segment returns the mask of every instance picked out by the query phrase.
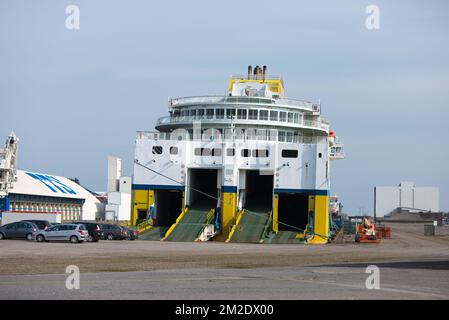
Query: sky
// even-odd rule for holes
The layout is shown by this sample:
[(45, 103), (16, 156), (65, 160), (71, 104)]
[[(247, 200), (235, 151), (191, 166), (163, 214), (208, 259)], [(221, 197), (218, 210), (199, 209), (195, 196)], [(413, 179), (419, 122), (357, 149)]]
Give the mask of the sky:
[[(353, 215), (373, 212), (373, 186), (397, 185), (402, 181), (413, 181), (419, 186), (437, 186), (440, 190), (440, 210), (449, 211), (449, 150), (447, 141), (449, 136), (449, 1), (379, 1), (375, 0), (333, 1), (223, 1), (49, 0), (0, 0), (0, 140), (13, 131), (20, 137), (19, 162), (20, 169), (78, 178), (89, 189), (100, 191), (107, 189), (107, 155), (122, 157), (123, 173), (131, 176), (136, 130), (153, 130), (157, 118), (167, 115), (167, 97), (215, 94), (224, 94), (230, 74), (245, 73), (248, 65), (268, 65), (268, 73), (283, 75), (288, 97), (321, 102), (323, 116), (330, 120), (332, 129), (344, 141), (346, 159), (331, 162), (332, 194), (337, 194), (343, 203), (345, 212)], [(69, 4), (79, 6), (81, 28), (73, 30), (66, 28), (66, 8)], [(365, 22), (369, 16), (365, 9), (371, 4), (379, 7), (379, 29), (368, 29)]]

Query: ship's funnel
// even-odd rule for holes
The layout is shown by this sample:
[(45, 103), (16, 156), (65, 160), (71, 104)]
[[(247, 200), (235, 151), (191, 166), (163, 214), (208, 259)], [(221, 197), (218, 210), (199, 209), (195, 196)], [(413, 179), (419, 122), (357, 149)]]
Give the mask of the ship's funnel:
[(248, 67), (248, 80), (250, 80), (252, 76), (252, 67), (250, 64)]
[(266, 77), (267, 66), (265, 64), (263, 67), (263, 72), (262, 73), (263, 77), (263, 81), (265, 81)]
[(257, 64), (254, 70), (254, 79), (258, 79), (259, 70), (259, 66)]

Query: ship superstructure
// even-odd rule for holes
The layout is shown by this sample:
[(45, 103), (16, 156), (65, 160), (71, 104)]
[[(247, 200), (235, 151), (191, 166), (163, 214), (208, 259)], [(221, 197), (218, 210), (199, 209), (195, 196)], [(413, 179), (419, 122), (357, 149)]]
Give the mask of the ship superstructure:
[(329, 122), (321, 116), (321, 104), (286, 98), (283, 79), (279, 76), (267, 74), (267, 67), (248, 67), (247, 75), (231, 76), (226, 95), (173, 98), (169, 99), (169, 115), (158, 119), (155, 132), (137, 132), (133, 185), (133, 207), (131, 221), (142, 228), (155, 230), (155, 238), (184, 241), (213, 240), (244, 242), (281, 242), (286, 239), (291, 242), (307, 239), (309, 243), (326, 243), (329, 235), (329, 218), (330, 160), (343, 157), (341, 144), (335, 144), (335, 136), (329, 129)]

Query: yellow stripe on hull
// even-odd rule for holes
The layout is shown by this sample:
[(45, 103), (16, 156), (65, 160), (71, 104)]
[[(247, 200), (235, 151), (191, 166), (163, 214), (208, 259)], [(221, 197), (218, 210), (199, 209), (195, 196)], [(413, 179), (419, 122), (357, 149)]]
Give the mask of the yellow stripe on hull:
[(229, 192), (222, 192), (221, 220), (221, 236), (228, 238), (230, 233), (230, 229), (233, 222), (235, 221), (237, 213), (237, 193)]
[[(328, 212), (329, 197), (325, 195), (316, 195), (313, 202), (314, 212), (313, 229), (314, 235), (312, 239), (307, 242), (310, 244), (324, 244), (328, 243), (329, 233), (329, 210)], [(310, 205), (309, 208), (310, 211)]]
[(278, 231), (278, 209), (279, 197), (276, 193), (273, 198), (273, 219), (272, 228), (273, 232), (277, 233)]
[(154, 190), (133, 190), (132, 193), (132, 197), (133, 201), (132, 204), (132, 208), (130, 224), (132, 225), (136, 225), (139, 210), (144, 210), (147, 212), (152, 204), (154, 203)]

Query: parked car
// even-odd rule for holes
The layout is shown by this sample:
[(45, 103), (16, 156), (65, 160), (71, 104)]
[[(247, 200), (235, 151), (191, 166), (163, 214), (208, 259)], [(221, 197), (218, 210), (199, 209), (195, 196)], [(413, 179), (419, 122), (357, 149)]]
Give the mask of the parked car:
[(117, 239), (122, 240), (127, 238), (128, 234), (126, 230), (122, 227), (114, 224), (101, 224), (101, 229), (103, 233), (103, 239), (111, 240), (115, 240)]
[(88, 232), (83, 224), (59, 224), (51, 227), (45, 230), (39, 230), (34, 233), (33, 236), (34, 239), (39, 242), (50, 241), (69, 241), (73, 243), (80, 243), (87, 240), (88, 236)]
[(38, 226), (32, 222), (24, 221), (18, 221), (20, 222), (15, 222), (7, 224), (0, 226), (0, 240), (7, 239), (22, 239), (33, 240), (33, 234), (38, 231)]
[(37, 225), (40, 230), (44, 230), (51, 227), (52, 224), (49, 221), (45, 220), (22, 220), (25, 221), (31, 222)]
[(123, 228), (127, 231), (128, 235), (126, 238), (128, 240), (133, 240), (138, 239), (138, 231), (134, 229), (132, 229), (125, 227), (121, 227)]
[(103, 238), (103, 233), (101, 229), (99, 224), (90, 222), (84, 222), (80, 221), (82, 222), (73, 222), (76, 224), (80, 224), (84, 225), (88, 232), (88, 237), (87, 241), (92, 242), (97, 242), (101, 239)]

